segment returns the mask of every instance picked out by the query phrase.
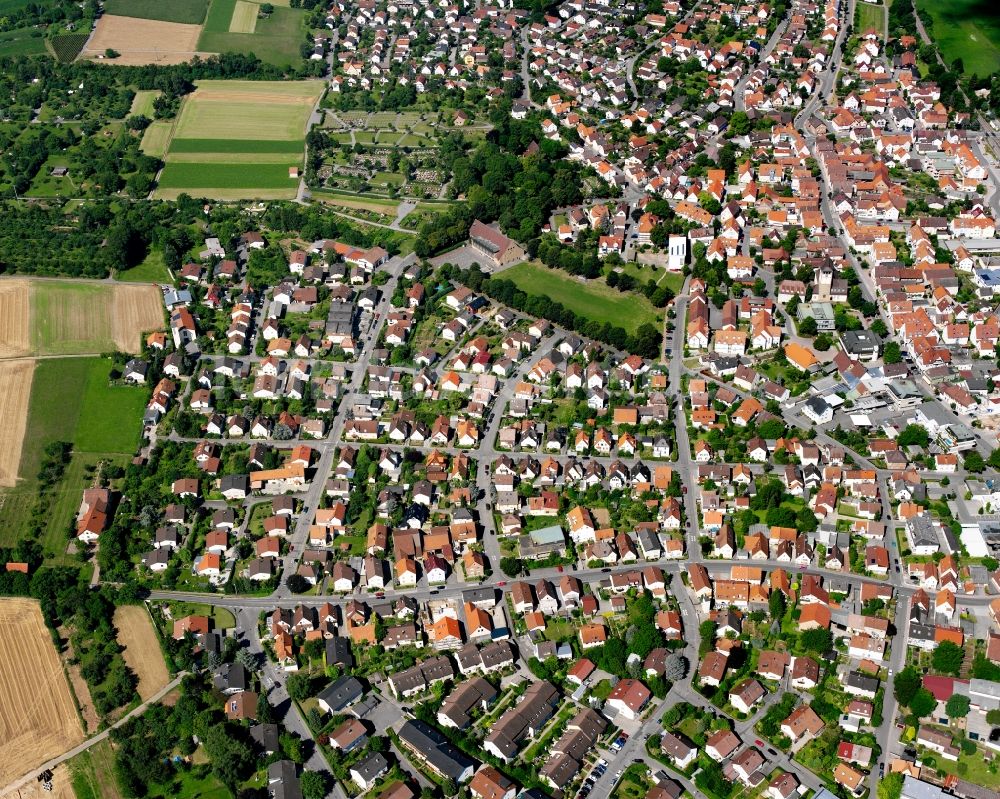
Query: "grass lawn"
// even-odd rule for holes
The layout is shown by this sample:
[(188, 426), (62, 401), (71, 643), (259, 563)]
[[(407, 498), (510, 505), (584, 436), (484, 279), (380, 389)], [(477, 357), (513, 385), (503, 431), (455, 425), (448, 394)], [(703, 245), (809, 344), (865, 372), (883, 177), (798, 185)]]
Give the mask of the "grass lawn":
[(992, 0), (916, 0), (917, 8), (931, 17), (932, 23), (928, 32), (938, 45), (947, 63), (961, 57), (965, 74), (989, 75), (1000, 69), (1000, 7)]
[(322, 81), (227, 81), (208, 80), (197, 82), (195, 92), (187, 97), (178, 116), (176, 135), (178, 139), (211, 139), (227, 141), (223, 151), (228, 150), (230, 140), (261, 141), (303, 141), (307, 122), (313, 106), (323, 90)]
[(498, 278), (510, 280), (520, 289), (531, 295), (547, 296), (579, 315), (601, 323), (607, 322), (622, 327), (629, 333), (633, 333), (642, 325), (648, 323), (658, 327), (662, 324), (662, 318), (655, 307), (643, 296), (632, 293), (622, 293), (607, 286), (602, 279), (581, 281), (561, 271), (550, 269), (540, 264), (526, 262), (498, 273)]
[(160, 0), (104, 0), (104, 11), (109, 14), (139, 18), (189, 24), (199, 24), (203, 22), (207, 6), (207, 0), (171, 0), (167, 3)]
[[(960, 754), (958, 762), (953, 762), (935, 754), (935, 768), (952, 775), (956, 775), (977, 785), (985, 787), (996, 787), (1000, 781), (997, 770), (991, 771), (990, 764), (986, 762), (981, 751), (978, 751), (972, 755)], [(959, 767), (964, 763), (967, 769), (964, 774), (959, 772)]]
[(138, 444), (142, 418), (146, 403), (146, 389), (137, 386), (109, 385), (110, 362), (97, 358), (82, 359), (87, 369), (75, 439), (76, 448), (84, 452), (112, 452), (132, 455)]
[(160, 177), (159, 188), (172, 189), (210, 190), (215, 188), (230, 189), (244, 189), (252, 192), (254, 188), (273, 189), (287, 188), (293, 197), (298, 188), (298, 180), (289, 176), (289, 167), (298, 165), (296, 160), (278, 164), (257, 164), (250, 168), (245, 164), (223, 163), (204, 164), (171, 162), (166, 164)]
[(174, 619), (180, 618), (187, 615), (205, 615), (212, 619), (216, 629), (227, 629), (235, 627), (236, 622), (232, 612), (225, 608), (200, 603), (182, 602), (171, 603), (172, 614)]
[(576, 628), (570, 621), (552, 619), (547, 622), (545, 633), (545, 639), (552, 641), (561, 641), (572, 637), (576, 633)]
[[(179, 771), (171, 783), (162, 786), (150, 785), (148, 796), (152, 799), (230, 799), (232, 794), (210, 770), (203, 766), (187, 770)], [(200, 776), (203, 771), (205, 776)]]
[(170, 282), (171, 278), (165, 263), (163, 254), (161, 250), (155, 248), (150, 250), (145, 259), (137, 265), (117, 274), (117, 278), (122, 281), (143, 282)]
[[(303, 151), (303, 143), (301, 139), (287, 140), (263, 140), (241, 139), (224, 142), (225, 153), (244, 153), (248, 154), (275, 153), (300, 155)], [(170, 153), (218, 153), (220, 149), (220, 141), (216, 138), (205, 139), (193, 138), (179, 138), (171, 144)]]
[(857, 3), (857, 24), (856, 29), (858, 34), (863, 34), (871, 28), (881, 35), (884, 35), (885, 27), (885, 7), (881, 5), (873, 5), (863, 0)]
[(591, 694), (604, 702), (613, 690), (613, 688), (608, 680), (600, 680), (592, 689)]

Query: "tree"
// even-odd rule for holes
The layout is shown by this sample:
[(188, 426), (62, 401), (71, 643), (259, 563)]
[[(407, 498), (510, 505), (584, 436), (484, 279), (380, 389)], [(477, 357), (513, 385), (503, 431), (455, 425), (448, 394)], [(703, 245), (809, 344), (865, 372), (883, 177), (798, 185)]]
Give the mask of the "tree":
[(832, 643), (832, 637), (830, 631), (821, 628), (804, 631), (800, 636), (800, 643), (806, 650), (819, 653), (827, 651), (830, 647)]
[(932, 712), (936, 706), (937, 702), (934, 696), (928, 689), (921, 687), (916, 693), (910, 703), (909, 708), (912, 713), (918, 718), (923, 718)]
[(930, 439), (928, 431), (922, 426), (918, 424), (909, 424), (903, 430), (897, 438), (897, 443), (901, 448), (915, 445), (921, 447), (926, 447)]
[(286, 583), (290, 591), (295, 594), (302, 594), (309, 590), (310, 586), (308, 581), (301, 575), (296, 573), (291, 575), (287, 578)]
[(523, 567), (523, 563), (520, 559), (513, 557), (502, 557), (500, 563), (500, 567), (501, 569), (507, 577), (514, 577), (522, 573)]
[(967, 717), (970, 709), (971, 703), (970, 697), (956, 693), (947, 701), (945, 708), (946, 715), (951, 719)]
[(966, 471), (973, 473), (982, 473), (985, 468), (985, 463), (980, 453), (974, 450), (970, 450), (963, 454), (963, 464)]
[(312, 689), (310, 680), (306, 673), (302, 672), (294, 672), (288, 676), (286, 684), (286, 689), (290, 697), (294, 700), (300, 702), (304, 701), (312, 695)]
[(818, 351), (826, 351), (830, 349), (833, 343), (832, 339), (829, 333), (824, 332), (818, 335), (815, 340), (813, 346)]
[(798, 323), (798, 333), (803, 336), (815, 336), (818, 331), (816, 320), (812, 316), (807, 316)]
[(879, 779), (877, 786), (877, 793), (878, 799), (900, 799), (904, 780), (903, 774), (898, 772), (892, 772)]
[(885, 364), (896, 364), (901, 362), (902, 358), (901, 350), (899, 344), (894, 341), (889, 341), (884, 345), (883, 352), (883, 360)]
[(772, 590), (769, 596), (769, 608), (770, 614), (773, 620), (777, 620), (782, 618), (785, 612), (785, 600), (783, 592), (779, 590)]
[(328, 789), (327, 780), (325, 775), (321, 773), (312, 771), (304, 771), (300, 780), (300, 786), (304, 799), (323, 799), (327, 795)]
[(965, 655), (963, 648), (950, 641), (944, 641), (933, 651), (932, 662), (933, 668), (937, 671), (955, 676), (959, 674)]
[(919, 673), (915, 667), (911, 665), (904, 668), (897, 674), (894, 683), (894, 694), (897, 701), (902, 705), (908, 707), (921, 686), (921, 678)]

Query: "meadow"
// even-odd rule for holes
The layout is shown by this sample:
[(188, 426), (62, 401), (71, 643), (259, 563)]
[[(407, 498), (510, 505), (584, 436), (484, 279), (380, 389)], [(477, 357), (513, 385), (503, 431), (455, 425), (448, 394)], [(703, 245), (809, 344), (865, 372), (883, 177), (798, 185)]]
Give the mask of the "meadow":
[(881, 35), (884, 35), (886, 22), (885, 12), (886, 14), (885, 6), (881, 5), (875, 5), (862, 1), (857, 3), (856, 9), (857, 19), (856, 29), (859, 34), (864, 34), (868, 29), (873, 29)]
[(105, 13), (138, 18), (190, 24), (201, 24), (204, 20), (208, 4), (207, 0), (170, 0), (166, 3), (161, 0), (105, 0), (104, 5)]
[(249, 170), (246, 165), (238, 163), (192, 163), (171, 161), (166, 164), (160, 178), (159, 187), (163, 189), (189, 189), (194, 191), (218, 188), (249, 190), (249, 196), (253, 196), (252, 190), (256, 188), (269, 189), (287, 188), (294, 194), (298, 187), (298, 181), (289, 177), (289, 166), (294, 166), (296, 162), (277, 164), (256, 164)]
[(47, 52), (43, 33), (33, 28), (21, 28), (0, 33), (0, 57), (9, 57), (27, 55), (41, 55)]
[(961, 57), (965, 74), (984, 76), (1000, 70), (1000, 8), (994, 0), (916, 0), (916, 6), (922, 17), (930, 16), (932, 22), (927, 33), (934, 39), (947, 64)]
[(538, 263), (526, 262), (497, 273), (496, 278), (512, 281), (518, 288), (530, 295), (546, 296), (571, 310), (576, 314), (601, 323), (607, 322), (623, 328), (632, 335), (642, 324), (661, 325), (662, 318), (655, 307), (643, 296), (633, 293), (623, 293), (606, 285), (603, 279), (582, 281), (561, 271), (550, 269)]
[[(310, 111), (324, 88), (321, 81), (280, 82), (274, 81), (197, 81), (195, 92), (186, 98), (175, 126), (175, 139), (195, 139), (227, 140), (226, 151), (230, 141), (304, 141)], [(206, 147), (201, 142), (192, 147)]]
[(274, 11), (266, 18), (258, 18), (254, 15), (259, 4), (241, 0), (211, 0), (203, 31), (198, 42), (198, 49), (205, 52), (227, 52), (254, 53), (263, 61), (279, 66), (288, 66), (301, 59), (300, 46), (304, 40), (304, 29), (305, 11), (288, 7), (279, 3), (274, 3)]

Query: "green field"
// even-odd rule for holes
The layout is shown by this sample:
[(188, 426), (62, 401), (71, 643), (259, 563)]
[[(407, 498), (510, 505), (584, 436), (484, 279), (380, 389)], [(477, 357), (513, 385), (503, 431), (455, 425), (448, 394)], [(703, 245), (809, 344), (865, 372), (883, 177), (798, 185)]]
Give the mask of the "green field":
[(885, 7), (882, 5), (873, 5), (862, 0), (856, 5), (857, 13), (857, 20), (856, 31), (860, 36), (870, 29), (874, 29), (880, 36), (884, 36), (885, 28)]
[[(31, 304), (33, 317), (32, 334), (33, 350), (39, 354), (54, 355), (75, 355), (115, 350), (111, 321), (105, 314), (112, 287), (95, 282), (91, 283), (72, 281), (46, 281), (37, 283), (32, 287)], [(93, 308), (95, 312), (89, 316), (85, 325), (67, 324), (67, 314), (75, 307), (89, 307)]]
[(114, 755), (110, 740), (106, 739), (69, 760), (68, 765), (71, 776), (73, 789), (76, 799), (100, 799), (117, 795), (117, 786), (114, 774)]
[(935, 41), (948, 64), (961, 57), (965, 73), (986, 76), (1000, 69), (1000, 6), (993, 0), (916, 0), (916, 6), (923, 17), (929, 15), (932, 21), (928, 33)]
[(8, 57), (26, 55), (41, 55), (47, 52), (43, 32), (33, 28), (23, 28), (0, 33), (0, 57)]
[(206, 52), (223, 52), (254, 53), (263, 61), (280, 66), (289, 66), (301, 60), (300, 46), (305, 40), (305, 11), (273, 3), (276, 7), (269, 17), (256, 19), (253, 33), (230, 32), (237, 6), (237, 0), (212, 0), (198, 44), (199, 50)]
[[(247, 146), (256, 147), (261, 140), (274, 141), (304, 141), (306, 126), (312, 108), (323, 90), (323, 83), (319, 81), (280, 82), (276, 81), (199, 81), (195, 92), (185, 99), (175, 127), (175, 139), (185, 139), (227, 141), (224, 151), (228, 151), (228, 142), (235, 140), (253, 142)], [(207, 146), (199, 143), (193, 147)]]
[(323, 89), (320, 81), (277, 82), (273, 81), (201, 81), (193, 94), (186, 99), (171, 132), (158, 132), (148, 141), (144, 138), (143, 149), (153, 155), (164, 146), (166, 165), (160, 177), (156, 196), (167, 200), (186, 190), (221, 200), (253, 198), (265, 199), (294, 198), (299, 180), (289, 177), (289, 168), (302, 165), (305, 130), (312, 109)]
[[(262, 140), (240, 139), (226, 142), (225, 153), (258, 154), (290, 154), (301, 155), (303, 151), (303, 143), (300, 139), (290, 140)], [(182, 153), (219, 153), (220, 145), (219, 139), (178, 138), (170, 147), (171, 154)]]
[(661, 325), (662, 319), (655, 307), (643, 296), (632, 293), (622, 293), (607, 286), (603, 280), (590, 280), (583, 282), (561, 271), (550, 269), (540, 264), (526, 262), (498, 273), (497, 278), (510, 280), (520, 289), (529, 294), (549, 297), (579, 315), (601, 323), (607, 322), (623, 328), (631, 334), (644, 324)]
[(173, 122), (160, 120), (151, 123), (144, 132), (140, 148), (144, 154), (156, 157), (162, 157), (166, 154), (174, 126)]
[(296, 166), (295, 160), (279, 164), (256, 164), (250, 169), (245, 164), (222, 163), (194, 163), (172, 162), (167, 163), (161, 175), (159, 186), (164, 189), (203, 189), (222, 188), (251, 190), (256, 188), (269, 189), (288, 188), (294, 195), (298, 187), (298, 180), (288, 177), (289, 166)]
[(117, 278), (122, 281), (135, 282), (171, 282), (171, 277), (164, 260), (163, 250), (152, 248), (142, 262), (133, 267), (118, 273)]
[(23, 535), (37, 494), (37, 475), (45, 447), (55, 441), (72, 442), (75, 453), (60, 483), (53, 488), (53, 498), (42, 544), (48, 556), (60, 557), (65, 549), (68, 529), (78, 507), (82, 490), (89, 485), (88, 468), (108, 459), (123, 465), (138, 445), (146, 394), (143, 388), (108, 385), (111, 362), (100, 358), (39, 359), (35, 367), (26, 429), (19, 468), (22, 481), (17, 488), (2, 492), (4, 523), (0, 528), (0, 546), (12, 545)]
[(170, 0), (166, 3), (162, 0), (104, 0), (104, 13), (115, 15), (179, 23), (194, 24), (201, 24), (205, 18), (207, 0)]

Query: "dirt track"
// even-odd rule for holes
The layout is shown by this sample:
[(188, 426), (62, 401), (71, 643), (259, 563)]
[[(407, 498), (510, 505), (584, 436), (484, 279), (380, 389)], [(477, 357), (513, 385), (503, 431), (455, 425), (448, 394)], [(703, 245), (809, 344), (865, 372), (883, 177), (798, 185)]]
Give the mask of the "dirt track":
[(0, 639), (0, 785), (78, 744), (84, 737), (73, 700), (58, 656), (36, 602), (30, 600), (9, 598), (0, 601), (0, 629), (5, 633)]

